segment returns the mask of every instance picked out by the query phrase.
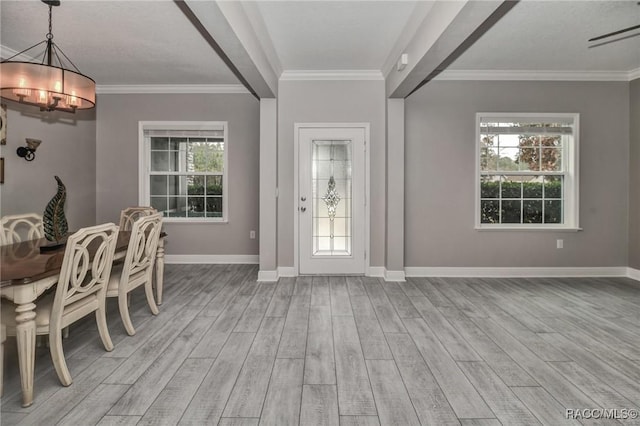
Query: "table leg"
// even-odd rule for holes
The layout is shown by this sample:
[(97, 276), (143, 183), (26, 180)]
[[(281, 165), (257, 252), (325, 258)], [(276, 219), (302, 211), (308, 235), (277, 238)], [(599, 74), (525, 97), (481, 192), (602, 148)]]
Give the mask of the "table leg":
[(163, 283), (164, 269), (164, 239), (160, 237), (158, 244), (156, 262), (156, 304), (161, 306), (162, 302)]
[(16, 311), (16, 336), (22, 391), (23, 392), (22, 407), (29, 407), (33, 402), (33, 394), (35, 359), (36, 326), (35, 319), (36, 315), (34, 311), (36, 304), (29, 302), (17, 306)]

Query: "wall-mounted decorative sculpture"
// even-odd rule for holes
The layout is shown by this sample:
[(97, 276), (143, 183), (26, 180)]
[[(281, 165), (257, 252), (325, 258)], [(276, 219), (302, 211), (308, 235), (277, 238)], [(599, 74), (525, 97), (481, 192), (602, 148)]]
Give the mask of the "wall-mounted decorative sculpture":
[(61, 245), (60, 242), (68, 235), (68, 225), (64, 211), (64, 207), (66, 199), (66, 187), (58, 176), (54, 176), (58, 184), (56, 193), (47, 205), (43, 215), (43, 221), (44, 233), (47, 240), (56, 242), (56, 245)]

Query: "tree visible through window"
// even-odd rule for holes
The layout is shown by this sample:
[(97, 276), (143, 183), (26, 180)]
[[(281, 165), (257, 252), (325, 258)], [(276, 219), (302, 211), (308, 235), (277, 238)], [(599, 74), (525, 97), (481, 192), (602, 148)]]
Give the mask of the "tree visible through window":
[(145, 184), (145, 201), (169, 218), (177, 218), (188, 219), (192, 218), (222, 220), (226, 217), (226, 193), (225, 189), (226, 177), (226, 123), (157, 123), (141, 123), (145, 147), (148, 173)]
[(479, 177), (477, 226), (482, 227), (574, 227), (577, 222), (577, 177), (574, 154), (577, 148), (576, 127), (577, 115), (561, 115), (557, 117), (515, 114), (511, 115), (478, 114)]

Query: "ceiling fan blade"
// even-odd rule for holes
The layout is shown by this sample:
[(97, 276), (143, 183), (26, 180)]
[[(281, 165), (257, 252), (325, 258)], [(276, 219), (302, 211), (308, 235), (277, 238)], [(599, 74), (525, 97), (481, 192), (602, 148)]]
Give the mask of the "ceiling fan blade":
[(640, 25), (636, 25), (625, 29), (623, 29), (606, 34), (596, 37), (589, 39), (588, 42), (600, 40), (609, 37), (623, 33), (631, 31), (636, 29), (640, 29)]

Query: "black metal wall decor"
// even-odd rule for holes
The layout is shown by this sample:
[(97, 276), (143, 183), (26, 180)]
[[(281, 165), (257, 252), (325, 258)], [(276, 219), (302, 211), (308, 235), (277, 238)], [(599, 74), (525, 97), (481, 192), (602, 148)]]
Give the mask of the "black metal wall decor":
[(35, 158), (35, 153), (38, 147), (42, 141), (36, 139), (26, 138), (26, 142), (27, 146), (25, 147), (19, 147), (16, 152), (19, 157), (23, 158), (27, 161), (33, 161)]

